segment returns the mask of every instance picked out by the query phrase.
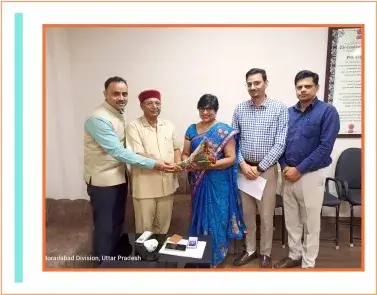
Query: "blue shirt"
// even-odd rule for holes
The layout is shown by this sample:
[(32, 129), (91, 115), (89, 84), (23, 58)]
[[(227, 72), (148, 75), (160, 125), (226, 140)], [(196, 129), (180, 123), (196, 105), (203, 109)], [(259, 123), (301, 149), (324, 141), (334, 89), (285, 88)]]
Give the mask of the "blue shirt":
[(100, 117), (91, 117), (86, 121), (85, 125), (85, 129), (94, 139), (107, 153), (118, 161), (148, 169), (153, 169), (155, 165), (155, 160), (144, 157), (137, 154), (126, 148), (122, 145), (112, 127), (110, 122)]
[(289, 108), (289, 125), (285, 152), (279, 161), (282, 169), (288, 166), (295, 167), (302, 174), (315, 171), (328, 166), (332, 163), (331, 154), (335, 141), (340, 129), (340, 122), (338, 113), (335, 107), (329, 104), (315, 98), (305, 111), (301, 112), (299, 103)]

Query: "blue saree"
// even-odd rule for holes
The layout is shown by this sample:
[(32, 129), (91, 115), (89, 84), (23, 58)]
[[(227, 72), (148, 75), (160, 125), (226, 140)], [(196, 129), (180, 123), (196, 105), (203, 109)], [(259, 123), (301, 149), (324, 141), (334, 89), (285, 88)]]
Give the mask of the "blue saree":
[[(215, 267), (225, 259), (232, 239), (242, 240), (246, 231), (245, 224), (243, 218), (241, 201), (238, 190), (237, 181), (238, 165), (237, 160), (235, 164), (225, 169), (220, 170), (188, 171), (188, 179), (191, 187), (192, 205), (192, 213), (190, 227), (190, 236), (211, 235), (212, 239), (212, 265)], [(217, 160), (224, 158), (224, 149), (227, 143), (233, 138), (236, 140), (236, 158), (238, 160), (239, 144), (238, 134), (228, 125), (221, 122), (217, 123), (204, 133), (198, 135), (196, 124), (190, 125), (186, 132), (186, 138), (191, 141), (190, 152), (192, 153), (205, 137), (212, 143), (216, 151)]]

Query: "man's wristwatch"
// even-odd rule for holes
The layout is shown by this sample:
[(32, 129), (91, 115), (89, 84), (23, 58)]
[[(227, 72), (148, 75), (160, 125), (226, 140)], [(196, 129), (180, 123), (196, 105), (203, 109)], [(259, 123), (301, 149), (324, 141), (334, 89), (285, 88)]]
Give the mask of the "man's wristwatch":
[(258, 164), (257, 169), (257, 171), (261, 172), (259, 173), (263, 173), (266, 171), (262, 169), (261, 168)]

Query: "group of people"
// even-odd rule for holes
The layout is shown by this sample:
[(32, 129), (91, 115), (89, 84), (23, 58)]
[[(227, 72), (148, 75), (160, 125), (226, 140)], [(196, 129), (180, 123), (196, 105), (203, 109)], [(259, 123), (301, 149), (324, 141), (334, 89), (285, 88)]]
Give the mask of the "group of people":
[[(212, 263), (215, 267), (225, 260), (232, 240), (246, 239), (246, 250), (234, 260), (234, 265), (241, 266), (259, 258), (260, 268), (287, 268), (292, 267), (313, 268), (318, 255), (321, 211), (323, 198), (324, 169), (332, 163), (331, 154), (340, 126), (338, 113), (334, 107), (317, 98), (319, 75), (306, 69), (296, 74), (294, 82), (298, 103), (288, 108), (281, 102), (265, 95), (268, 82), (266, 71), (257, 67), (246, 72), (246, 85), (250, 98), (237, 106), (234, 112), (231, 125), (215, 120), (219, 105), (218, 97), (207, 93), (198, 100), (197, 107), (201, 121), (190, 125), (186, 131), (182, 149), (173, 123), (160, 117), (162, 101), (161, 93), (156, 90), (145, 90), (138, 95), (143, 116), (126, 125), (123, 113), (128, 101), (128, 84), (122, 77), (111, 77), (105, 82), (104, 93), (105, 100), (92, 114), (85, 123), (84, 166), (84, 176), (93, 209), (94, 232), (93, 241), (93, 252), (97, 257), (110, 256), (123, 230), (128, 184), (131, 180), (136, 232), (150, 231), (163, 234), (169, 232), (174, 200), (173, 195), (178, 187), (178, 174), (183, 170), (179, 163), (188, 158), (205, 138), (216, 153), (217, 162), (210, 166), (190, 165), (188, 176), (192, 199), (192, 207), (189, 236), (212, 235)], [(271, 258), (273, 231), (273, 219), (275, 207), (279, 163), (281, 168), (283, 179), (282, 191), (289, 248), (289, 255), (273, 265)], [(252, 180), (260, 176), (267, 180), (261, 201), (238, 189), (237, 181), (238, 173), (242, 173), (247, 179)], [(260, 245), (258, 253), (256, 239), (256, 213), (260, 215)], [(131, 167), (129, 172), (126, 163)]]

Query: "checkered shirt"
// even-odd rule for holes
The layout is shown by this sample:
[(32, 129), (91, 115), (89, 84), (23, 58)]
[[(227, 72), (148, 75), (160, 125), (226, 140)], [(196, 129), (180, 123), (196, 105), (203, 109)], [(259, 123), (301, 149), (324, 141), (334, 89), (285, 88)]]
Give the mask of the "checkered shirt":
[(239, 163), (245, 160), (254, 163), (258, 163), (261, 169), (266, 170), (277, 162), (284, 152), (286, 144), (286, 139), (288, 128), (289, 115), (287, 107), (281, 102), (268, 98), (263, 104), (257, 107), (253, 104), (252, 100), (244, 101), (238, 105), (234, 112), (232, 122), (232, 127), (240, 132), (240, 151), (238, 161)]

